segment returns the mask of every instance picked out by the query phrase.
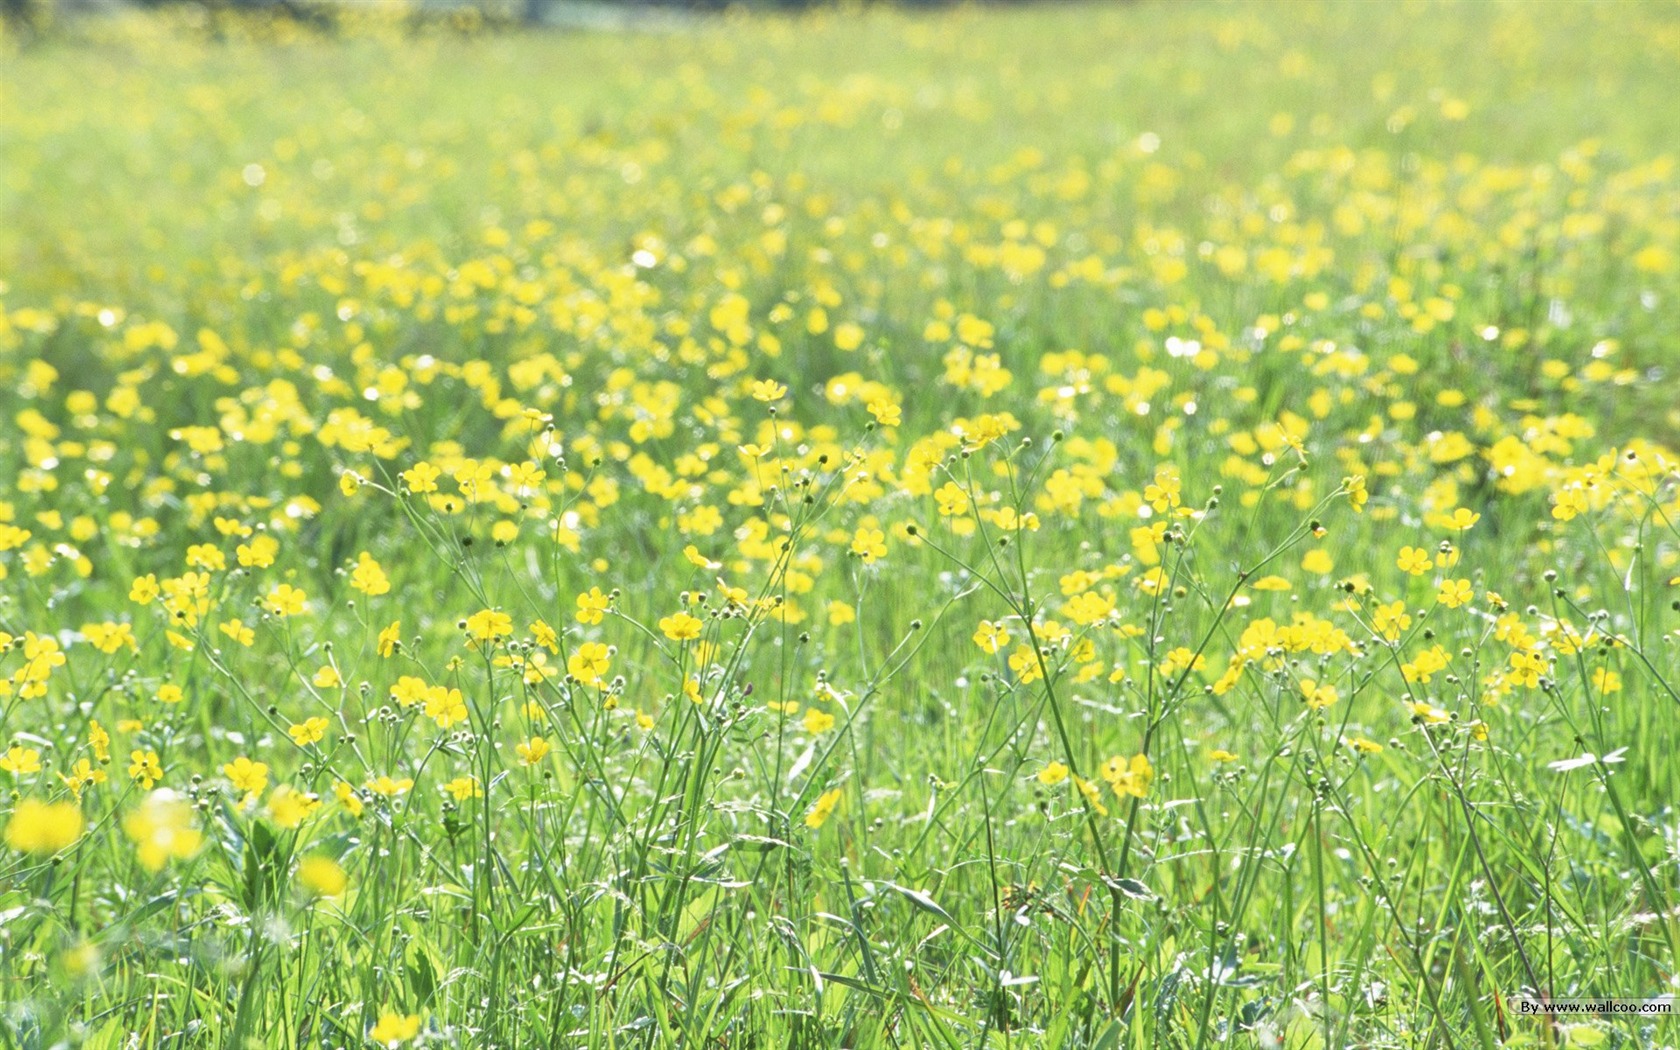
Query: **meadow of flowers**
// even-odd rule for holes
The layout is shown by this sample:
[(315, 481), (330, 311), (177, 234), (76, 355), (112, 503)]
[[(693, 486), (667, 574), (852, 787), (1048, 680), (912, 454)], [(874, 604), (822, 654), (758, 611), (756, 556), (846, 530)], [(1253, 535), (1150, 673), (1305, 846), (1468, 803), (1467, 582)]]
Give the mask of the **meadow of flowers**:
[(720, 18), (645, 33), (521, 35), (364, 17), (332, 36), (230, 19), (107, 17), (0, 44), (0, 1041), (5, 1047), (1333, 1047), (1658, 1046), (1676, 1037), (1661, 1018), (1517, 1017), (1515, 996), (1673, 993), (1680, 926), (1680, 383), (1680, 18), (1674, 5), (1108, 5)]

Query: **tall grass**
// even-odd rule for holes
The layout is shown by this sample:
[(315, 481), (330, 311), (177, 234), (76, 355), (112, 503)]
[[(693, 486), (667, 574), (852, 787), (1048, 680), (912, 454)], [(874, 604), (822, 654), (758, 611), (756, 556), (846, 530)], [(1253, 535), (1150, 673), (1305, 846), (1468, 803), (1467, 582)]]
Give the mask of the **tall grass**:
[(722, 17), (669, 34), (458, 35), (365, 15), (338, 39), (223, 20), (214, 39), (165, 16), (75, 22), (0, 61), (0, 496), (0, 1043), (22, 1047), (678, 1046), (1011, 1047), (1665, 1046), (1675, 1038), (1663, 1017), (1518, 1016), (1516, 998), (1670, 994), (1676, 955), (1676, 399), (1672, 376), (1680, 250), (1678, 23), (1668, 6), (1190, 4)]

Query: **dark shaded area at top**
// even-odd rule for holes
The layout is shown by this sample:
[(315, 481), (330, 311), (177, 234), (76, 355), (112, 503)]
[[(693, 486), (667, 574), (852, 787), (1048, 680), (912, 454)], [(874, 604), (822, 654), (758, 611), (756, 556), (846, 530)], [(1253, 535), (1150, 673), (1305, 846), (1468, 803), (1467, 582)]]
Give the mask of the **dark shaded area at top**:
[[(638, 9), (650, 12), (713, 12), (733, 8), (772, 10), (794, 10), (833, 5), (834, 0), (500, 0), (434, 0), (422, 6), (440, 15), (471, 8), (503, 21), (518, 21), (531, 26), (572, 24), (580, 13), (605, 12), (632, 14)], [(138, 7), (198, 7), (211, 11), (261, 12), (330, 29), (340, 0), (130, 0)], [(101, 0), (0, 0), (0, 18), (19, 29), (38, 28), (49, 14), (73, 12), (103, 5)], [(949, 6), (963, 0), (865, 0), (887, 6), (914, 7)], [(986, 3), (1016, 5), (1058, 2), (1054, 0), (982, 0)]]

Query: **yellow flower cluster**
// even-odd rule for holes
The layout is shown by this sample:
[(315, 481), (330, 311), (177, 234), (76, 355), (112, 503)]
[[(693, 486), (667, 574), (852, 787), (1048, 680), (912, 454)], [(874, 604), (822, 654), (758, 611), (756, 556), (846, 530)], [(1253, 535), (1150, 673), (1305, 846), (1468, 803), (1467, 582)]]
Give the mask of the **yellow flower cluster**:
[[(1295, 921), (1220, 909), (1316, 895), (1320, 931), (1384, 930), (1346, 970), (1431, 989), (1444, 912), (1416, 906), (1443, 884), (1522, 908), (1565, 885), (1570, 928), (1604, 931), (1593, 958), (1664, 958), (1666, 774), (1618, 748), (1671, 749), (1680, 523), (1672, 305), (1680, 295), (1680, 169), (1632, 106), (1608, 122), (1526, 108), (1493, 76), (1410, 43), (1406, 63), (1356, 49), (1367, 24), (1406, 35), (1402, 14), (1312, 8), (1287, 32), (1253, 9), (1188, 7), (1172, 31), (1124, 5), (1035, 12), (849, 13), (697, 25), (679, 39), (453, 37), (388, 20), (353, 42), (258, 30), (207, 4), (208, 45), (172, 22), (121, 17), (86, 31), (126, 57), (21, 54), (0, 71), (1, 139), (0, 203), (28, 199), (0, 229), (0, 409), (12, 431), (0, 493), (0, 905), (28, 953), (110, 926), (138, 945), (66, 998), (149, 1045), (181, 1040), (198, 1009), (228, 1046), (258, 1029), (338, 1042), (541, 1045), (599, 1030), (721, 1046), (759, 1037), (680, 1027), (768, 1003), (821, 1029), (825, 981), (882, 1002), (893, 1044), (986, 1006), (999, 1032), (1122, 1011), (1151, 979), (1159, 919), (1130, 902), (1158, 893), (1220, 950), (1173, 973), (1229, 972), (1197, 1016), (1280, 971), (1279, 998), (1332, 983), (1299, 971)], [(924, 989), (945, 942), (879, 951), (881, 938), (931, 916), (969, 941), (994, 983), (969, 995)], [(1488, 65), (1533, 69), (1536, 26), (1509, 11), (1447, 8)], [(1628, 29), (1576, 10), (1577, 29), (1675, 56), (1673, 25), (1641, 8)], [(276, 973), (336, 1011), (303, 1025), (288, 994), (249, 1006)], [(0, 972), (0, 1000), (70, 971), (29, 957)], [(1642, 872), (1625, 914), (1588, 885), (1607, 872)], [(1001, 905), (1001, 879), (1066, 883), (1012, 912)], [(1047, 1005), (1051, 978), (1097, 967), (1080, 1003)], [(578, 85), (525, 77), (561, 52), (581, 63)], [(1554, 841), (1601, 853), (1535, 880)], [(1535, 904), (1508, 936), (1561, 922)], [(1471, 869), (1493, 841), (1523, 862)], [(1116, 50), (1142, 25), (1162, 55)], [(171, 991), (116, 985), (166, 971)], [(1496, 137), (1526, 119), (1531, 143)]]

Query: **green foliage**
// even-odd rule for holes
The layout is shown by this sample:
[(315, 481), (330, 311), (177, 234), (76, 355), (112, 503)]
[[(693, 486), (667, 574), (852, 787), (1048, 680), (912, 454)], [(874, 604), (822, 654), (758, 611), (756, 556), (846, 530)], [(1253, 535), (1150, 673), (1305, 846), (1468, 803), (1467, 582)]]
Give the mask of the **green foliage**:
[(1093, 5), (649, 21), (632, 33), (463, 34), (399, 8), (336, 10), (330, 24), (178, 9), (62, 23), (0, 68), (0, 488), (0, 1045), (29, 1047), (1252, 1047), (1661, 1046), (1675, 1038), (1662, 1018), (1516, 1017), (1517, 994), (1649, 996), (1671, 991), (1675, 961), (1678, 530), (1673, 301), (1680, 292), (1678, 26), (1666, 6)]

